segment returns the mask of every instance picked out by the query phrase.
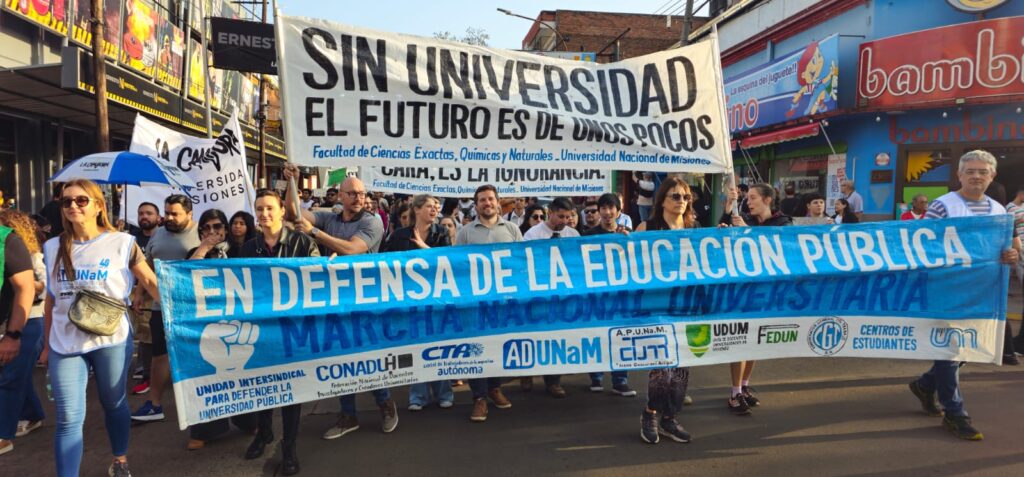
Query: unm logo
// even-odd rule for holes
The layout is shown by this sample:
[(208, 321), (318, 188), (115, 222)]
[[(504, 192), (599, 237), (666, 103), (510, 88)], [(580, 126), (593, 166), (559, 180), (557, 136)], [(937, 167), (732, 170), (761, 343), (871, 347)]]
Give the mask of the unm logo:
[(946, 328), (936, 328), (932, 330), (930, 337), (931, 344), (936, 347), (941, 348), (947, 348), (952, 347), (952, 341), (956, 341), (955, 348), (963, 348), (969, 346), (973, 349), (977, 349), (977, 333), (975, 329), (970, 328), (964, 329), (952, 327)]

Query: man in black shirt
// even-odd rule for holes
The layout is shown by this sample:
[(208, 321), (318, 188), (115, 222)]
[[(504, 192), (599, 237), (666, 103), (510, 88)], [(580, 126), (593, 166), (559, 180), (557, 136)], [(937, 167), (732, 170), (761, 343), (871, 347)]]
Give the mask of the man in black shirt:
[(45, 417), (36, 397), (32, 405), (26, 393), (31, 390), (31, 377), (34, 365), (41, 349), (43, 330), (41, 319), (27, 320), (35, 295), (35, 277), (30, 253), (22, 239), (9, 228), (0, 227), (0, 238), (3, 242), (3, 284), (0, 290), (0, 375), (0, 455), (13, 449), (13, 441), (18, 429), (18, 420), (24, 418), (37, 424)]
[(157, 205), (149, 202), (145, 202), (139, 205), (137, 212), (137, 220), (138, 226), (132, 229), (132, 235), (136, 237), (136, 241), (139, 247), (144, 250), (150, 239), (154, 235), (161, 220), (160, 211)]
[(62, 191), (62, 184), (54, 184), (54, 190), (53, 199), (49, 202), (40, 210), (39, 214), (46, 218), (51, 226), (51, 230), (46, 238), (56, 237), (63, 231), (62, 214), (60, 203)]

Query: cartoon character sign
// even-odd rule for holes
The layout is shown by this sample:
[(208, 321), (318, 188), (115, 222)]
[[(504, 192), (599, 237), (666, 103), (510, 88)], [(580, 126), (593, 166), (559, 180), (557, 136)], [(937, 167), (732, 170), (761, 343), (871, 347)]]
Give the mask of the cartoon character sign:
[(153, 75), (156, 63), (158, 48), (156, 33), (158, 22), (157, 12), (153, 5), (143, 0), (128, 0), (125, 4), (124, 31), (121, 55), (121, 62), (133, 69), (149, 76)]
[(835, 92), (832, 83), (838, 79), (838, 67), (834, 60), (828, 68), (828, 72), (823, 75), (826, 64), (817, 41), (809, 44), (803, 53), (798, 63), (798, 81), (800, 88), (793, 97), (792, 105), (785, 115), (790, 119), (797, 111), (801, 111), (801, 116), (811, 115), (828, 110), (828, 100), (835, 101)]

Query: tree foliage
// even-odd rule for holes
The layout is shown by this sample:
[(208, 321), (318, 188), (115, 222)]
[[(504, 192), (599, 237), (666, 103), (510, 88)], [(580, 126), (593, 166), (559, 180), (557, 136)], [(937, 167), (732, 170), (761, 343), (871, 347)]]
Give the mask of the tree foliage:
[(471, 27), (466, 29), (465, 33), (461, 36), (458, 36), (448, 31), (440, 31), (433, 34), (434, 38), (443, 40), (460, 42), (472, 45), (483, 46), (488, 46), (488, 42), (490, 38), (489, 34), (483, 29), (473, 28)]

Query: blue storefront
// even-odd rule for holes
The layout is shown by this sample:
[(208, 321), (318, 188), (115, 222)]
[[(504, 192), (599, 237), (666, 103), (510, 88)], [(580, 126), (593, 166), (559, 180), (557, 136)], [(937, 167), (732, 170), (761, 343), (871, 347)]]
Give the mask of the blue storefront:
[[(996, 181), (1002, 185), (1004, 203), (1024, 182), (1024, 72), (1024, 18), (1024, 2), (987, 2), (997, 6), (981, 14), (961, 12), (951, 5), (957, 1), (919, 0), (851, 0), (836, 3), (819, 17), (793, 23), (793, 28), (773, 33), (759, 50), (737, 48), (745, 57), (726, 50), (724, 57), (727, 96), (731, 87), (767, 71), (762, 82), (776, 80), (786, 73), (805, 74), (808, 81), (762, 93), (761, 103), (783, 100), (785, 108), (768, 104), (754, 122), (747, 102), (730, 101), (730, 121), (734, 135), (734, 156), (742, 181), (764, 180), (779, 187), (792, 182), (800, 192), (816, 191), (827, 196), (837, 179), (829, 176), (828, 161), (846, 160), (839, 174), (853, 180), (863, 198), (866, 219), (889, 220), (918, 192), (934, 198), (956, 186), (956, 161), (963, 152), (980, 148), (994, 152), (1000, 163)], [(779, 62), (789, 57), (790, 69), (780, 72)], [(744, 87), (732, 89), (733, 97), (741, 98)], [(823, 63), (808, 50), (819, 47)], [(805, 88), (802, 95), (793, 94), (794, 88)], [(927, 49), (913, 46), (927, 40)], [(789, 117), (778, 112), (796, 110)]]

